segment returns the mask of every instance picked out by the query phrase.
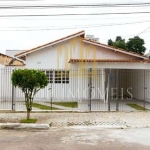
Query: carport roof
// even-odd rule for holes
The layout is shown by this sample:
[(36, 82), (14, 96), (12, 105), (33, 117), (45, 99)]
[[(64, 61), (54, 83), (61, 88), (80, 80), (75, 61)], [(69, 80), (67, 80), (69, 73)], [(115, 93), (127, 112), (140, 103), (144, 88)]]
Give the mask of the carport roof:
[(111, 59), (71, 59), (70, 58), (69, 63), (80, 62), (121, 62), (134, 63), (150, 63), (150, 60), (125, 60)]

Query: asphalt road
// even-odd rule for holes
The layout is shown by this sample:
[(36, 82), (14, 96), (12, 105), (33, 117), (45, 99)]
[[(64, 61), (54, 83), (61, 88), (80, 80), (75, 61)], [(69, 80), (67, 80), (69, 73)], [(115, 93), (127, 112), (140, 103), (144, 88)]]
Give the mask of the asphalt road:
[(141, 150), (150, 150), (150, 130), (149, 128), (127, 129), (104, 129), (97, 127), (69, 127), (65, 128), (51, 128), (50, 130), (46, 131), (33, 131), (11, 130), (0, 130), (0, 150), (114, 150), (134, 150), (132, 149)]

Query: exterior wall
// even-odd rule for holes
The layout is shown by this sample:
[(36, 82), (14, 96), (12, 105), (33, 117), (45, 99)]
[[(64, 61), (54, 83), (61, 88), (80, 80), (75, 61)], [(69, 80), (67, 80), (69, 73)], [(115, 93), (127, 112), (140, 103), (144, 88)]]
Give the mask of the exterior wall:
[[(67, 69), (71, 67), (69, 63), (68, 63), (71, 58), (74, 59), (119, 59), (126, 60), (135, 59), (139, 59), (136, 57), (125, 54), (117, 52), (96, 46), (92, 46), (88, 44), (82, 42), (77, 38), (73, 38), (75, 39), (69, 40), (60, 44), (55, 45), (51, 47), (48, 47), (38, 51), (32, 53), (27, 55), (26, 60), (26, 67), (29, 68), (44, 68), (49, 69), (47, 68), (59, 69), (57, 68), (62, 69), (66, 68)], [(84, 62), (83, 64), (80, 63), (81, 66), (79, 67), (83, 68), (86, 67)]]

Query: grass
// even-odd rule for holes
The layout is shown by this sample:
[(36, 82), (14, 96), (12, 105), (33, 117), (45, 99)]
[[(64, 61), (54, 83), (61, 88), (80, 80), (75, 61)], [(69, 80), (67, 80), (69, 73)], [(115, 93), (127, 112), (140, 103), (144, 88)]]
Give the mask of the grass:
[(135, 104), (125, 104), (137, 110), (147, 110), (147, 109), (139, 105)]
[(78, 103), (76, 102), (54, 102), (51, 104), (54, 104), (67, 107), (76, 108), (78, 107)]
[[(44, 105), (36, 103), (32, 103), (32, 107), (38, 108), (44, 110), (51, 110), (51, 107), (49, 106)], [(58, 108), (52, 107), (52, 110), (60, 110)]]
[(19, 121), (21, 122), (19, 123), (36, 123), (37, 119), (23, 119)]

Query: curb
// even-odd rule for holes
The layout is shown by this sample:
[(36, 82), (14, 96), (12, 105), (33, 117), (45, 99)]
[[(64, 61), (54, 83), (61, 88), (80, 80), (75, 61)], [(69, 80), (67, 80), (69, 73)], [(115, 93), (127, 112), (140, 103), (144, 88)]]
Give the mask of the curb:
[(49, 124), (32, 124), (18, 123), (0, 123), (0, 129), (26, 129), (31, 130), (29, 129), (36, 130), (38, 129), (43, 130), (48, 130), (49, 128)]

